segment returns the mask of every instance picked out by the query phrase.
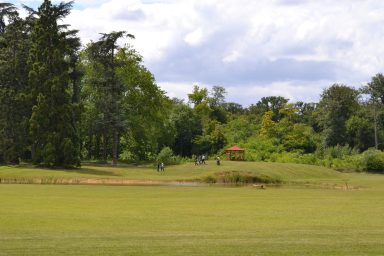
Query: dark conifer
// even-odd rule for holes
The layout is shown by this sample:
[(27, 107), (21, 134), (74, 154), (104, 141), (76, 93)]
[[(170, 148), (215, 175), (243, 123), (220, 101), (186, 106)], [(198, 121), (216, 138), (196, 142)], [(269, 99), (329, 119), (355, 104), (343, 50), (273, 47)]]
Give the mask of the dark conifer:
[(52, 5), (51, 1), (47, 0), (38, 8), (37, 17), (31, 35), (31, 48), (29, 56), (28, 65), (30, 70), (29, 75), (29, 81), (33, 102), (32, 115), (30, 119), (30, 130), (33, 141), (32, 144), (32, 155), (33, 161), (37, 164), (43, 164), (49, 166), (62, 166), (66, 167), (70, 166), (79, 165), (79, 148), (74, 119), (74, 108), (71, 97), (69, 69), (69, 65), (65, 58), (68, 53), (67, 49), (68, 41), (63, 33), (63, 27), (58, 26), (58, 21), (69, 14), (73, 2)]

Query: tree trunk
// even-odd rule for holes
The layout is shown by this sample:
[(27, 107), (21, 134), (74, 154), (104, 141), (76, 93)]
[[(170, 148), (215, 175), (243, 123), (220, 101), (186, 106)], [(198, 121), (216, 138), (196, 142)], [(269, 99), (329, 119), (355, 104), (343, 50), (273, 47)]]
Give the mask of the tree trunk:
[(117, 166), (118, 158), (118, 154), (119, 138), (118, 131), (115, 130), (113, 136), (112, 155), (113, 153), (113, 166)]
[(374, 130), (375, 144), (375, 148), (378, 149), (378, 139), (377, 124), (377, 114), (376, 107), (374, 107)]
[(106, 164), (107, 163), (108, 149), (108, 139), (107, 135), (104, 134), (103, 137), (103, 160)]

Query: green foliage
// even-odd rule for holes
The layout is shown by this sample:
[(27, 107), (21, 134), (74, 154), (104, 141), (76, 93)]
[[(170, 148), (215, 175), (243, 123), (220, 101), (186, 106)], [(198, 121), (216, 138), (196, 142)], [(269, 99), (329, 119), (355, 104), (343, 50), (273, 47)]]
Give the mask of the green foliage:
[(244, 142), (247, 141), (249, 137), (258, 132), (259, 128), (259, 125), (252, 122), (247, 116), (242, 115), (237, 117), (236, 117), (229, 121), (224, 127), (224, 133), (226, 137), (227, 141), (228, 144), (232, 145), (236, 145)]
[(239, 144), (240, 146), (246, 150), (245, 156), (245, 160), (250, 161), (266, 161), (270, 160), (272, 154), (275, 153), (280, 153), (284, 150), (283, 149), (281, 145), (280, 146), (277, 140), (272, 138), (266, 138), (262, 136), (252, 136), (243, 144)]
[[(173, 128), (171, 122), (166, 117), (170, 115), (170, 109), (171, 103), (157, 85), (151, 72), (143, 66), (141, 56), (133, 49), (128, 46), (120, 48), (115, 45), (105, 45), (103, 38), (100, 41), (89, 46), (83, 54), (85, 70), (85, 84), (83, 92), (84, 101), (86, 106), (84, 115), (83, 135), (87, 143), (88, 158), (102, 158), (106, 161), (109, 156), (113, 156), (117, 145), (119, 150), (119, 154), (126, 161), (150, 160), (150, 156), (155, 154), (160, 147), (172, 145), (173, 141)], [(106, 55), (103, 49), (107, 46), (111, 49), (115, 49), (116, 53), (112, 56), (111, 51)]]
[(227, 171), (223, 172), (219, 172), (214, 174), (214, 178), (212, 175), (207, 176), (204, 180), (208, 183), (214, 183), (237, 184), (252, 184), (256, 183), (273, 184), (277, 184), (281, 183), (281, 180), (267, 176), (268, 175), (258, 175), (254, 173), (250, 172), (232, 171)]
[(204, 126), (203, 135), (198, 136), (193, 140), (194, 146), (194, 150), (192, 151), (196, 154), (214, 154), (216, 153), (226, 145), (226, 140), (223, 129), (222, 125), (218, 122), (214, 120), (207, 122), (205, 128)]
[(384, 77), (382, 73), (379, 73), (375, 75), (367, 85), (363, 87), (363, 92), (368, 94), (373, 102), (380, 102), (381, 106), (382, 105), (384, 104)]
[(249, 108), (250, 113), (262, 116), (265, 112), (272, 111), (273, 115), (272, 114), (273, 121), (279, 121), (282, 117), (280, 110), (287, 104), (288, 100), (288, 99), (285, 98), (280, 96), (271, 96), (267, 97), (263, 97), (256, 105), (251, 105)]
[(319, 110), (318, 121), (323, 130), (324, 143), (328, 146), (334, 146), (338, 144), (343, 145), (348, 144), (349, 140), (346, 124), (348, 120), (359, 108), (358, 99), (358, 91), (345, 85), (334, 84), (323, 92), (319, 105)]
[(262, 118), (261, 126), (260, 135), (266, 137), (272, 137), (276, 136), (276, 126), (274, 121), (273, 120), (273, 111), (269, 111), (265, 112)]
[(197, 115), (193, 111), (193, 110), (186, 105), (182, 103), (176, 103), (173, 108), (170, 120), (173, 125), (174, 129), (174, 139), (172, 147), (175, 153), (181, 156), (191, 156), (193, 152), (193, 142), (194, 138), (202, 134), (202, 126), (201, 121)]
[(159, 153), (156, 158), (156, 162), (159, 163), (163, 163), (166, 165), (171, 165), (180, 164), (183, 160), (182, 158), (175, 156), (171, 148), (167, 147), (164, 147)]
[(316, 139), (316, 135), (311, 127), (307, 125), (303, 124), (294, 124), (291, 131), (284, 134), (283, 141), (284, 146), (286, 150), (290, 151), (297, 150), (301, 150), (307, 153), (310, 153), (315, 151), (317, 142)]
[(31, 48), (29, 52), (28, 67), (30, 69), (29, 78), (29, 84), (31, 91), (33, 106), (30, 121), (30, 130), (33, 141), (32, 149), (32, 158), (35, 163), (51, 166), (70, 166), (79, 164), (79, 147), (74, 119), (74, 107), (71, 101), (71, 93), (69, 89), (69, 71), (68, 64), (65, 60), (67, 45), (66, 34), (57, 23), (58, 20), (63, 18), (68, 15), (72, 6), (71, 2), (66, 4), (52, 5), (50, 1), (46, 0), (39, 8), (37, 14), (38, 18), (34, 24), (31, 34)]
[[(28, 89), (28, 78), (27, 61), (30, 42), (28, 35), (29, 25), (24, 20), (20, 18), (14, 6), (10, 4), (2, 3), (0, 6), (0, 84), (0, 163), (2, 162), (14, 164), (18, 164), (21, 159), (28, 160), (25, 153), (28, 149), (29, 140), (28, 135), (27, 121), (30, 117), (31, 110), (32, 106)], [(4, 22), (7, 16), (8, 23), (7, 26)]]
[(350, 144), (355, 147), (362, 151), (367, 150), (370, 146), (374, 145), (374, 135), (373, 122), (367, 118), (370, 115), (361, 114), (359, 115), (354, 115), (346, 121), (346, 126), (348, 134), (351, 139), (350, 140)]
[(189, 94), (188, 95), (189, 102), (193, 103), (196, 107), (197, 106), (207, 101), (208, 99), (208, 91), (206, 88), (202, 88), (200, 89), (198, 85), (194, 85), (193, 92)]
[(363, 167), (365, 171), (379, 173), (384, 173), (384, 152), (374, 149), (369, 149), (362, 154)]

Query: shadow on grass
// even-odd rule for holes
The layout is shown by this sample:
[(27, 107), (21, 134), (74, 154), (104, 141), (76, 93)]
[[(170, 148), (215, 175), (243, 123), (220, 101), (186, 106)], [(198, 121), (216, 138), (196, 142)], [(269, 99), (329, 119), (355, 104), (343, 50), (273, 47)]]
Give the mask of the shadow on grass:
[[(99, 176), (113, 176), (117, 177), (118, 176), (123, 176), (113, 172), (113, 168), (111, 171), (94, 169), (91, 167), (70, 168), (51, 168), (40, 166), (35, 166), (27, 164), (21, 164), (23, 165), (11, 166), (13, 168), (29, 170), (34, 170), (34, 171), (38, 170), (53, 171), (51, 172), (59, 171), (76, 174), (83, 174)], [(105, 166), (106, 168), (110, 168), (109, 166)]]

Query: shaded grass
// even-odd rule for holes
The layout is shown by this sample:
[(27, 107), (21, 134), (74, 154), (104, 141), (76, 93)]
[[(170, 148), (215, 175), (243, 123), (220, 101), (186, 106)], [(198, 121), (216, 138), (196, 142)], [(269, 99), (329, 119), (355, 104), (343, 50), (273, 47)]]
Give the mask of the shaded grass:
[(384, 234), (384, 222), (382, 215), (384, 208), (383, 189), (377, 185), (383, 183), (383, 176), (369, 177), (364, 182), (370, 189), (354, 191), (290, 188), (260, 190), (245, 188), (200, 187), (196, 188), (160, 187), (68, 186), (14, 185), (0, 185), (0, 255), (225, 255), (382, 255), (384, 250), (383, 238)]

